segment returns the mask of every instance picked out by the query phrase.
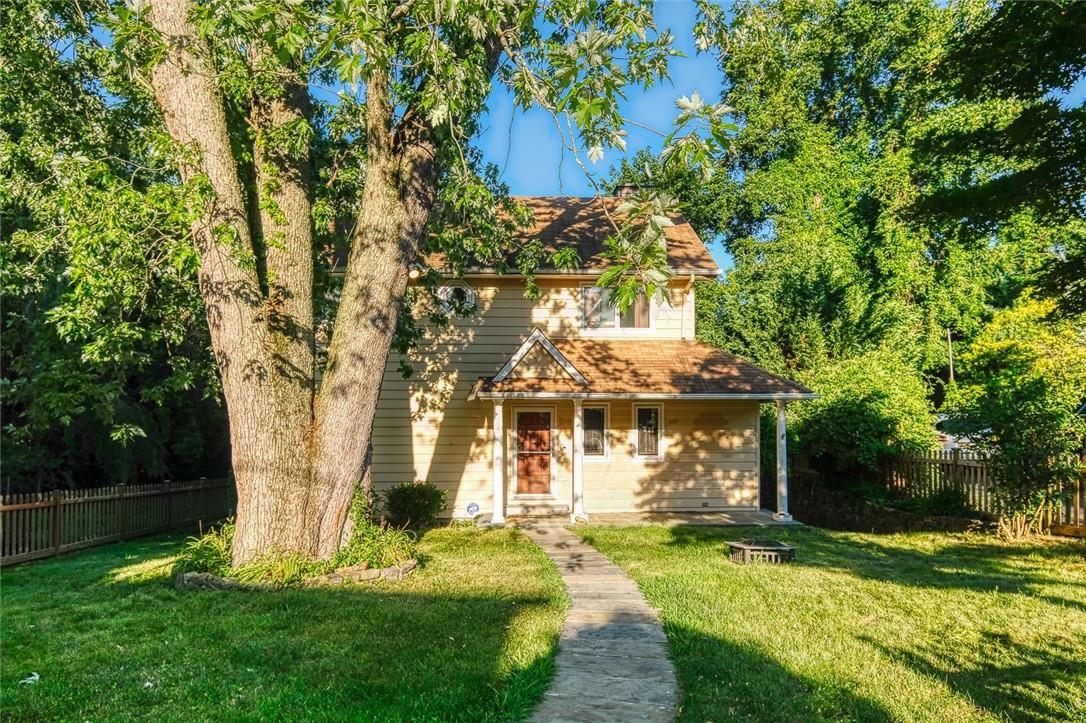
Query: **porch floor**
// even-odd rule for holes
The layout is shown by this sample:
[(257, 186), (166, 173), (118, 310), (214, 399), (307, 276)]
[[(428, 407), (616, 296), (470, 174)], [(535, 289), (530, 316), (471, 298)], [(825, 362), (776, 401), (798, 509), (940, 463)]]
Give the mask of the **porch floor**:
[[(729, 526), (782, 526), (802, 524), (793, 520), (787, 521), (777, 521), (770, 510), (733, 510), (731, 511), (697, 512), (634, 512), (612, 513), (589, 513), (588, 518), (589, 524), (609, 526), (637, 526), (658, 525), (669, 527), (684, 525)], [(561, 526), (569, 525), (568, 516), (563, 515), (544, 517), (511, 516), (507, 519), (513, 524), (526, 523)]]

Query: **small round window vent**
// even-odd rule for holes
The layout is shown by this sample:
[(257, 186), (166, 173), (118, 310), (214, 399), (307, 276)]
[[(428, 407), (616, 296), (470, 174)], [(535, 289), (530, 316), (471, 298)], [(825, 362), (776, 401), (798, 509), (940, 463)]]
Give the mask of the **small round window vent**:
[(447, 313), (458, 314), (468, 313), (474, 308), (476, 300), (475, 292), (466, 282), (460, 280), (447, 283), (436, 290), (437, 299)]

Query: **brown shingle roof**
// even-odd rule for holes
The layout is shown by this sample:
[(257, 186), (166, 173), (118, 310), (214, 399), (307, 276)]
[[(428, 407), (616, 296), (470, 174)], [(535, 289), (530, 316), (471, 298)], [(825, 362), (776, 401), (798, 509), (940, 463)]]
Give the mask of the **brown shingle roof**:
[(553, 339), (554, 345), (587, 380), (588, 385), (581, 385), (569, 378), (543, 379), (507, 378), (497, 383), (488, 378), (481, 379), (476, 391), (484, 393), (521, 392), (612, 394), (629, 394), (634, 393), (672, 395), (694, 394), (767, 396), (774, 395), (811, 395), (810, 389), (759, 368), (708, 344), (691, 340), (631, 340)]
[[(519, 196), (515, 200), (531, 209), (534, 225), (520, 234), (522, 239), (541, 238), (548, 253), (570, 246), (576, 248), (581, 260), (580, 269), (594, 272), (606, 269), (607, 261), (603, 258), (604, 240), (615, 231), (605, 211), (605, 203), (612, 211), (621, 201), (616, 198), (545, 196)], [(672, 218), (675, 225), (666, 230), (669, 265), (678, 274), (718, 275), (721, 271), (702, 241), (686, 219), (680, 216)], [(444, 255), (435, 253), (428, 256), (426, 262), (428, 266), (440, 270), (445, 268)], [(511, 256), (506, 260), (511, 272), (515, 272), (516, 267)], [(542, 272), (549, 270), (541, 267)]]

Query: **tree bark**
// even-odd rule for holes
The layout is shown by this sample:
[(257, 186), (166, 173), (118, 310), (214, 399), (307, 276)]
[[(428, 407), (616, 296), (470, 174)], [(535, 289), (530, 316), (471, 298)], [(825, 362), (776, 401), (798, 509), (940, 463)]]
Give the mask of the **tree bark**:
[(407, 284), (409, 264), (414, 261), (436, 197), (435, 148), (427, 130), (414, 125), (394, 133), (392, 109), (388, 100), (389, 77), (377, 72), (367, 80), (367, 166), (365, 191), (347, 264), (346, 275), (328, 353), (328, 362), (316, 404), (317, 435), (314, 475), (317, 491), (319, 530), (318, 556), (332, 555), (338, 546), (350, 501), (365, 476), (366, 455), (391, 342)]
[(150, 20), (170, 50), (152, 72), (152, 86), (170, 135), (187, 149), (179, 171), (186, 182), (205, 176), (213, 193), (204, 216), (192, 229), (199, 260), (199, 285), (205, 303), (213, 350), (221, 373), (230, 426), (232, 460), (239, 500), (233, 556), (236, 565), (273, 551), (316, 552), (316, 523), (304, 517), (311, 485), (312, 347), (305, 337), (312, 335), (312, 264), (308, 232), (300, 232), (299, 223), (309, 224), (308, 202), (288, 193), (305, 181), (291, 178), (282, 186), (290, 214), (305, 214), (281, 227), (270, 221), (271, 233), (283, 233), (283, 250), (268, 255), (269, 269), (275, 271), (274, 293), (265, 293), (253, 264), (242, 261), (254, 253), (253, 232), (249, 225), (246, 202), (230, 140), (226, 113), (208, 48), (190, 21), (191, 4), (182, 0), (160, 0), (151, 5)]
[[(282, 94), (253, 97), (248, 118), (254, 133), (252, 193), (246, 195), (231, 145), (226, 109), (209, 48), (190, 21), (191, 0), (151, 0), (150, 21), (170, 49), (152, 71), (152, 87), (171, 136), (192, 152), (180, 165), (183, 181), (206, 177), (214, 195), (203, 217), (192, 229), (200, 259), (200, 284), (229, 414), (232, 456), (239, 501), (233, 552), (235, 566), (267, 554), (289, 552), (327, 559), (340, 548), (352, 495), (368, 484), (368, 448), (386, 364), (407, 285), (409, 265), (415, 260), (436, 200), (437, 180), (436, 144), (429, 128), (409, 109), (397, 124), (389, 96), (392, 79), (374, 63), (366, 83), (366, 179), (322, 382), (315, 394), (313, 256), (309, 156), (290, 155), (275, 141), (276, 129), (308, 119), (308, 91), (301, 75), (285, 82)], [(497, 36), (485, 44), (491, 74), (501, 53)], [(255, 73), (262, 61), (277, 62), (265, 47), (249, 50)], [(251, 253), (258, 263), (242, 262)]]

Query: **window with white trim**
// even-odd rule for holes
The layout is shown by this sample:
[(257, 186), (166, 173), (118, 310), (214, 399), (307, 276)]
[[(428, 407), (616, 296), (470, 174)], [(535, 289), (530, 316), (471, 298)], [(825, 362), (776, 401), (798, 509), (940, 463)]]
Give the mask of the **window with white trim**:
[(635, 434), (635, 445), (636, 455), (640, 457), (661, 457), (662, 447), (661, 443), (662, 433), (662, 406), (657, 404), (651, 405), (634, 405), (633, 410)]
[(447, 314), (465, 314), (470, 312), (475, 308), (476, 296), (474, 289), (465, 281), (461, 280), (453, 280), (436, 289), (435, 294), (440, 304)]
[(596, 286), (582, 286), (582, 326), (586, 328), (596, 328), (605, 329), (618, 328), (622, 329), (631, 328), (648, 329), (651, 325), (651, 306), (649, 298), (642, 292), (637, 298), (625, 311), (620, 313), (611, 300), (611, 290)]
[(583, 453), (586, 458), (604, 458), (608, 455), (607, 406), (587, 406), (583, 406)]

